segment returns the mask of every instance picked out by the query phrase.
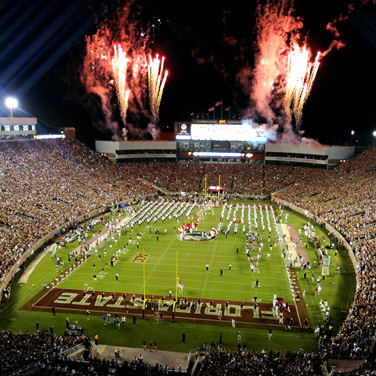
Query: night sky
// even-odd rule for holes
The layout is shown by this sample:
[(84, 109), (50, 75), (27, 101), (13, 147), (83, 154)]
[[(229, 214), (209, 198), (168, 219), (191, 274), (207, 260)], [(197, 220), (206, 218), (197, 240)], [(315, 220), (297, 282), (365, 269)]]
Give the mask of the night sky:
[[(57, 0), (13, 1), (3, 0), (0, 5), (0, 99), (0, 111), (3, 117), (10, 113), (3, 105), (6, 95), (18, 98), (21, 110), (15, 110), (14, 116), (24, 116), (23, 111), (37, 117), (46, 132), (55, 132), (59, 127), (72, 126), (76, 127), (78, 139), (92, 146), (95, 139), (110, 139), (110, 133), (93, 127), (93, 118), (101, 116), (98, 105), (93, 98), (87, 95), (79, 80), (79, 69), (84, 57), (85, 35), (96, 33), (96, 23), (111, 15), (118, 3), (114, 1), (69, 1)], [(255, 20), (255, 1), (248, 1), (246, 6), (241, 1), (223, 2), (224, 6), (210, 7), (183, 1), (179, 7), (161, 7), (150, 1), (137, 1), (141, 8), (141, 25), (149, 28), (151, 34), (150, 49), (166, 56), (166, 66), (170, 72), (162, 100), (159, 125), (163, 131), (172, 131), (174, 121), (188, 121), (191, 113), (207, 114), (209, 108), (222, 99), (225, 107), (231, 106), (231, 112), (241, 114), (252, 108), (252, 103), (237, 82), (237, 74), (246, 65), (251, 67), (254, 62)], [(348, 19), (337, 24), (341, 40), (346, 46), (339, 50), (332, 50), (322, 61), (312, 91), (304, 109), (301, 129), (305, 131), (305, 135), (326, 144), (343, 144), (358, 140), (360, 144), (371, 144), (373, 140), (372, 132), (376, 129), (376, 6), (370, 1), (364, 6), (355, 6)], [(313, 51), (326, 50), (333, 37), (324, 27), (327, 23), (339, 17), (340, 13), (347, 14), (347, 1), (299, 0), (294, 3), (294, 16), (302, 18), (309, 45)], [(350, 134), (351, 129), (357, 133), (352, 141)], [(106, 8), (107, 16), (102, 15)]]

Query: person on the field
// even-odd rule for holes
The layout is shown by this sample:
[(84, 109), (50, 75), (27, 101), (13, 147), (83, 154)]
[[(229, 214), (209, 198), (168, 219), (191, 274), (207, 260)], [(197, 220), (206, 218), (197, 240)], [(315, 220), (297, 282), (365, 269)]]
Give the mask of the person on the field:
[(183, 282), (181, 280), (178, 284), (179, 291), (182, 292), (183, 292), (184, 288)]

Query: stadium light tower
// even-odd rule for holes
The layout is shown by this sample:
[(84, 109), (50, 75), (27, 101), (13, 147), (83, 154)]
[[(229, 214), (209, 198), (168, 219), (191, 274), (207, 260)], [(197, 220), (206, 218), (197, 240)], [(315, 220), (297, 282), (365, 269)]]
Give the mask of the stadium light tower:
[(353, 130), (351, 130), (351, 131), (350, 135), (351, 133), (350, 140), (350, 145), (354, 145), (354, 139), (355, 131)]
[(6, 98), (5, 102), (6, 108), (7, 106), (10, 110), (10, 117), (13, 117), (13, 108), (17, 108), (18, 107), (18, 103), (17, 99), (9, 97), (7, 98)]

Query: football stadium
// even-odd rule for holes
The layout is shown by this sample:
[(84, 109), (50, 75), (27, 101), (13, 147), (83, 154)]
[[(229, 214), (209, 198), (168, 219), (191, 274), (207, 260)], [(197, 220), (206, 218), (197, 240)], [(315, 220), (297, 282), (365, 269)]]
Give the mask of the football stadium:
[[(320, 38), (322, 30), (310, 39), (307, 32), (315, 26), (296, 14), (291, 0), (254, 1), (241, 14), (233, 7), (225, 7), (200, 15), (192, 5), (169, 9), (137, 1), (73, 2), (38, 0), (29, 4), (4, 2), (0, 19), (2, 55), (0, 65), (0, 163), (0, 375), (270, 375), (375, 375), (376, 301), (375, 273), (376, 227), (375, 207), (376, 131), (364, 142), (361, 121), (374, 128), (374, 102), (358, 90), (360, 105), (343, 116), (335, 108), (345, 109), (347, 103), (333, 101), (325, 114), (329, 94), (314, 92), (316, 75), (322, 88), (330, 78), (330, 55), (354, 46), (375, 41), (373, 1), (346, 6), (346, 13), (328, 6), (334, 20), (325, 20), (326, 45)], [(346, 32), (350, 47), (341, 41), (341, 22), (360, 31), (357, 38)], [(318, 9), (308, 6), (296, 10), (314, 17)], [(309, 138), (315, 125), (321, 138)], [(337, 128), (328, 132), (334, 115)], [(346, 117), (359, 121), (342, 124)], [(349, 123), (358, 131), (347, 129)]]
[[(321, 374), (321, 367), (344, 359), (369, 368), (373, 346), (372, 271), (369, 267), (373, 246), (373, 213), (369, 210), (375, 155), (374, 148), (331, 169), (323, 169), (262, 163), (140, 162), (115, 164), (74, 139), (57, 135), (58, 139), (1, 141), (2, 201), (1, 227), (2, 245), (2, 306), (1, 321), (3, 342), (2, 367), (4, 374), (21, 368), (26, 372), (39, 372), (44, 369), (55, 370), (57, 362), (63, 368), (77, 367), (84, 375), (92, 367), (98, 370), (137, 368), (133, 357), (144, 356), (143, 367), (160, 353), (170, 354), (164, 365), (182, 371), (214, 374), (213, 366), (239, 372), (246, 368), (251, 372), (265, 373), (269, 367), (283, 370), (283, 374), (294, 373), (298, 367), (303, 373)], [(99, 360), (102, 351), (112, 358)], [(125, 356), (122, 348), (136, 350)]]

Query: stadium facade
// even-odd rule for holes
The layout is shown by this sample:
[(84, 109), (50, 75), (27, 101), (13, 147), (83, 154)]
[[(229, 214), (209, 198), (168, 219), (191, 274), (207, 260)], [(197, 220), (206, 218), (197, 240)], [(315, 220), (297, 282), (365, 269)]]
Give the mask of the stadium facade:
[(37, 118), (33, 117), (0, 117), (0, 141), (11, 141), (16, 140), (20, 141), (24, 140), (45, 139), (59, 139), (57, 138), (76, 139), (75, 131), (75, 127), (64, 127), (60, 129), (60, 133), (56, 134), (38, 134), (37, 125)]
[(37, 119), (34, 117), (0, 117), (0, 140), (28, 139), (32, 139), (36, 136), (37, 132), (36, 127), (37, 123)]
[(165, 161), (196, 161), (214, 163), (267, 163), (292, 165), (308, 167), (331, 168), (348, 159), (354, 155), (355, 146), (345, 146), (294, 144), (281, 144), (273, 142), (269, 142), (262, 126), (243, 122), (239, 120), (196, 119), (189, 122), (175, 122), (173, 135), (166, 137), (165, 133), (160, 133), (160, 141), (96, 141), (96, 151), (106, 157), (114, 163), (130, 162)]

